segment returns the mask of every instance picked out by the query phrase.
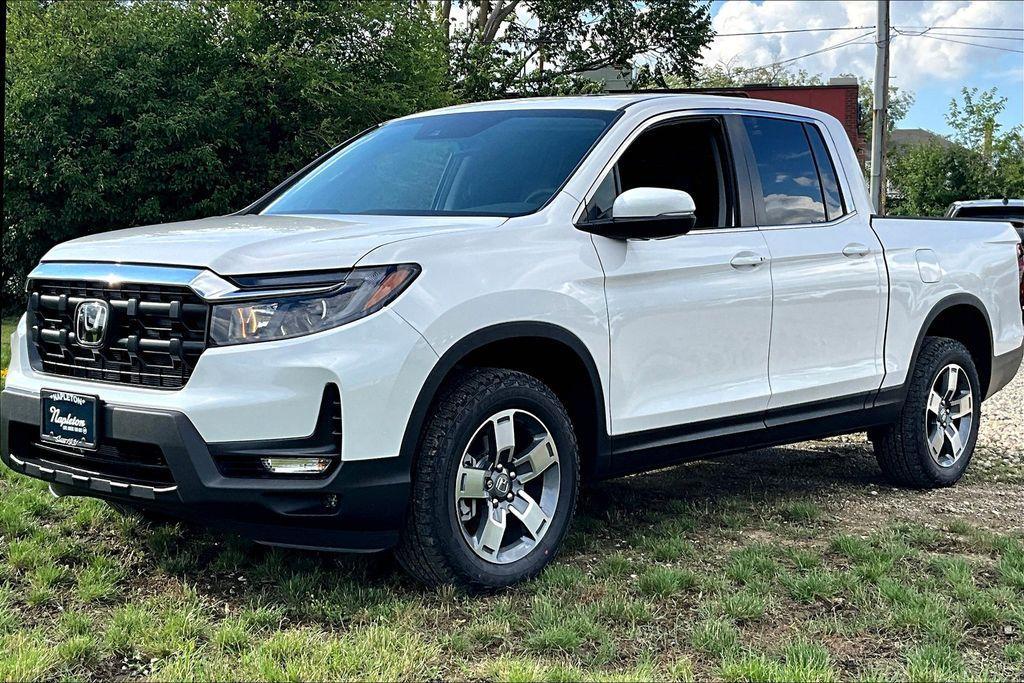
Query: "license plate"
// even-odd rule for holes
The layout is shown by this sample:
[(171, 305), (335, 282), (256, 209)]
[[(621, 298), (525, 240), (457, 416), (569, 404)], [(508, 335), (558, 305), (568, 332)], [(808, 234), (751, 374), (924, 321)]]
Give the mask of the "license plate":
[(98, 444), (98, 399), (94, 396), (78, 394), (64, 391), (43, 389), (41, 393), (41, 415), (40, 437), (42, 441), (75, 448), (96, 449)]

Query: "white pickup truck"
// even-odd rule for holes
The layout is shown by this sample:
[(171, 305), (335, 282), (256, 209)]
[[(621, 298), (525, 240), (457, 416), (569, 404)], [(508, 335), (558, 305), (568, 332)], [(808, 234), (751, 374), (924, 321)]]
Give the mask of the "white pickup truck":
[(2, 399), (2, 460), (16, 471), (51, 482), (55, 494), (98, 496), (117, 506), (233, 530), (267, 544), (340, 550), (395, 549), (403, 565), (420, 580), (495, 588), (535, 575), (549, 562), (567, 533), (581, 479), (621, 475), (710, 455), (848, 432), (867, 431), (885, 475), (903, 486), (953, 485), (971, 461), (983, 402), (1016, 373), (1024, 346), (1014, 229), (1002, 222), (872, 218), (857, 159), (839, 122), (818, 111), (761, 100), (654, 94), (492, 102), (423, 113), (379, 125), (322, 156), (248, 208), (234, 215), (105, 233), (59, 245), (49, 252), (27, 280), (27, 312), (14, 332), (10, 370)]

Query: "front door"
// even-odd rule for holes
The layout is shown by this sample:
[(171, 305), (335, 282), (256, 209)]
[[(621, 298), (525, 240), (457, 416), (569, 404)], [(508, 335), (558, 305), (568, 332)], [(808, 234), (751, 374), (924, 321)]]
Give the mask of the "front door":
[(684, 190), (693, 197), (697, 210), (697, 226), (685, 236), (656, 240), (618, 240), (597, 236), (593, 238), (605, 272), (611, 342), (610, 412), (614, 437), (745, 415), (757, 427), (769, 400), (768, 365), (772, 296), (767, 244), (749, 215), (743, 215), (736, 192), (737, 182), (724, 121), (716, 117), (689, 117), (655, 123), (636, 136), (597, 189), (586, 208), (586, 218), (606, 218), (616, 194), (635, 187), (659, 187)]

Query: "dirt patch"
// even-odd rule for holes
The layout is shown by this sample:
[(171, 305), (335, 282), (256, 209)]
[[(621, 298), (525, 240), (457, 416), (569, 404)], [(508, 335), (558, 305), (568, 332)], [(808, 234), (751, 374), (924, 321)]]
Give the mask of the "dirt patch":
[(982, 482), (965, 484), (945, 489), (917, 492), (881, 487), (871, 489), (867, 496), (859, 495), (843, 501), (835, 512), (844, 527), (853, 530), (874, 530), (897, 518), (932, 525), (939, 521), (946, 524), (957, 519), (973, 526), (996, 532), (1015, 535), (1024, 534), (1024, 500), (1020, 485)]

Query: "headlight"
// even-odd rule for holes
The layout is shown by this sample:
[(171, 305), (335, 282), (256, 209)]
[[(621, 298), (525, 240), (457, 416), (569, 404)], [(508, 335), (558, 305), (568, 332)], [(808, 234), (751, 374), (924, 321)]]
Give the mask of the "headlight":
[(217, 345), (230, 345), (283, 339), (310, 334), (339, 326), (368, 315), (382, 308), (399, 295), (421, 270), (416, 265), (408, 264), (354, 269), (342, 284), (326, 292), (268, 298), (213, 306), (210, 331), (211, 338)]

